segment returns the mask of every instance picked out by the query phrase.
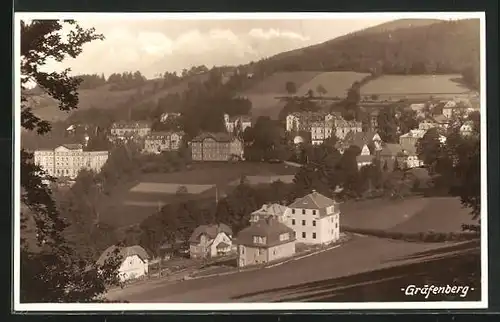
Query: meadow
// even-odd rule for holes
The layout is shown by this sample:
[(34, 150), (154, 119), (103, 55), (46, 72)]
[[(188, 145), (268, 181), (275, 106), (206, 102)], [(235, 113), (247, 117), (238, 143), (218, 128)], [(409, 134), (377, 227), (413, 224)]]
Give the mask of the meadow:
[(338, 72), (327, 72), (321, 73), (309, 81), (300, 86), (298, 90), (297, 95), (302, 96), (307, 94), (308, 90), (312, 89), (316, 96), (320, 94), (316, 92), (318, 85), (322, 85), (325, 88), (327, 92), (324, 96), (333, 97), (345, 98), (347, 94), (347, 91), (352, 85), (355, 81), (360, 81), (367, 76), (369, 76), (369, 74), (346, 71), (340, 71)]
[(361, 89), (361, 96), (376, 95), (415, 95), (424, 94), (428, 95), (447, 94), (457, 94), (470, 92), (470, 90), (460, 83), (461, 75), (449, 74), (451, 75), (384, 75), (365, 84)]
[(437, 233), (462, 232), (462, 224), (478, 224), (472, 218), (470, 214), (470, 209), (462, 207), (459, 199), (454, 197), (431, 197), (427, 198), (419, 197), (413, 197), (400, 200), (379, 199), (360, 201), (350, 201), (340, 205), (341, 213), (340, 224), (344, 226), (360, 229), (371, 229), (402, 233), (416, 233), (433, 231)]
[[(192, 169), (169, 173), (150, 173), (141, 175), (136, 181), (122, 185), (113, 192), (110, 197), (103, 201), (100, 205), (101, 221), (116, 227), (127, 226), (139, 223), (146, 218), (153, 214), (166, 204), (197, 199), (211, 198), (215, 201), (217, 195), (220, 199), (234, 188), (234, 183), (240, 180), (241, 176), (250, 176), (255, 175), (266, 176), (293, 175), (298, 169), (282, 164), (252, 163), (246, 162), (233, 164), (223, 162), (219, 163), (202, 163), (194, 164)], [(180, 186), (186, 186), (188, 194), (177, 195), (177, 190)]]

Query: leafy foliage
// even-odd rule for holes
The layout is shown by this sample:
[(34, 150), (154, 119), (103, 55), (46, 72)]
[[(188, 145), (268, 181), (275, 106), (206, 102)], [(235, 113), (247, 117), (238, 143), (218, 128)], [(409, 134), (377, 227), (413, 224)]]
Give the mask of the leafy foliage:
[[(22, 206), (20, 282), (21, 302), (81, 302), (104, 301), (103, 296), (107, 286), (119, 283), (116, 272), (121, 260), (117, 253), (100, 267), (92, 261), (88, 261), (74, 250), (64, 236), (64, 232), (70, 223), (62, 218), (53, 199), (52, 193), (45, 181), (53, 181), (38, 166), (32, 163), (32, 155), (22, 149), (21, 154), (21, 202)], [(50, 124), (34, 115), (29, 104), (29, 95), (26, 87), (29, 82), (35, 82), (39, 88), (58, 101), (60, 110), (68, 111), (77, 107), (78, 101), (78, 86), (83, 80), (69, 76), (69, 70), (58, 72), (44, 72), (39, 69), (50, 59), (61, 61), (68, 57), (74, 58), (82, 52), (82, 46), (91, 41), (104, 38), (92, 29), (83, 29), (74, 21), (37, 20), (30, 22), (21, 22), (21, 84), (22, 88), (21, 123), (24, 129), (35, 131), (40, 135), (50, 131)], [(27, 226), (30, 219), (34, 226), (36, 240), (30, 239)], [(72, 28), (64, 40), (60, 32), (64, 25)]]

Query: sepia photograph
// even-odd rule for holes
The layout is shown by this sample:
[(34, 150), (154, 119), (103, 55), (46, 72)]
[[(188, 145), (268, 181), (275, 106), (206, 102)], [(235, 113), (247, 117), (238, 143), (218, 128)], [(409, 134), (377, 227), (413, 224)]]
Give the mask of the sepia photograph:
[(13, 301), (15, 311), (284, 310), (433, 309), (488, 308), (486, 159), (485, 14), (476, 12), (289, 13), (22, 13), (14, 17), (15, 139)]

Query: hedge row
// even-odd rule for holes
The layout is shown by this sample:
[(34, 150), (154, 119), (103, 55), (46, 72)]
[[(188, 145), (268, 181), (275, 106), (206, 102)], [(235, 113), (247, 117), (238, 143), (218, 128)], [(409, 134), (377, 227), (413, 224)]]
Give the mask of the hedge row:
[(477, 232), (457, 232), (443, 233), (430, 231), (426, 232), (412, 233), (407, 233), (388, 231), (381, 230), (375, 229), (367, 229), (347, 227), (343, 226), (342, 230), (346, 232), (374, 236), (376, 237), (415, 242), (421, 242), (436, 243), (440, 242), (453, 241), (464, 241), (476, 239), (480, 237), (480, 234)]

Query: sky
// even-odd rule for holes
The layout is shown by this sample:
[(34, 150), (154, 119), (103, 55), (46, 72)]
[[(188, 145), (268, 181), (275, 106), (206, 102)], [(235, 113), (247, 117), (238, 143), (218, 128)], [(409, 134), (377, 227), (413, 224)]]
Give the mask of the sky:
[(97, 40), (84, 45), (82, 54), (75, 59), (68, 59), (61, 63), (50, 62), (45, 66), (46, 70), (59, 70), (70, 67), (73, 75), (103, 73), (106, 77), (115, 72), (134, 71), (139, 70), (148, 78), (154, 77), (159, 73), (177, 71), (197, 65), (206, 65), (209, 69), (213, 66), (244, 64), (287, 51), (320, 43), (362, 29), (389, 21), (394, 19), (387, 17), (376, 19), (285, 19), (247, 20), (210, 20), (134, 19), (81, 18), (76, 20), (84, 27), (94, 27), (96, 32), (104, 35), (105, 40), (101, 41)]

